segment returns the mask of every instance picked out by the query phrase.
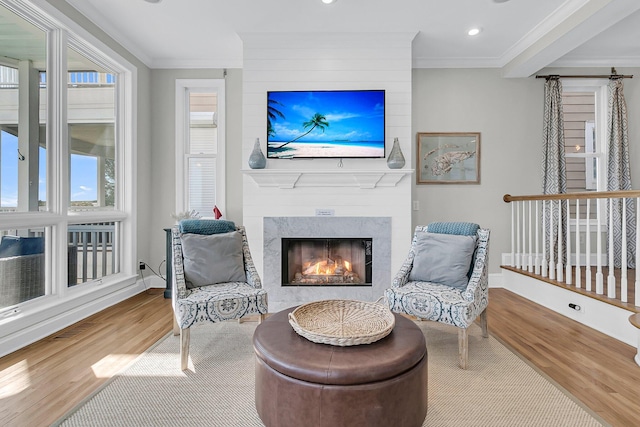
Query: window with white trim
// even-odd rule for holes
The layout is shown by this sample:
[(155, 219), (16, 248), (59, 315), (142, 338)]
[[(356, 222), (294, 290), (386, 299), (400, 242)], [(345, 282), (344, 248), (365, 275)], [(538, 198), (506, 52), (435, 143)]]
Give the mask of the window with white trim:
[(567, 80), (563, 83), (563, 103), (565, 147), (565, 157), (567, 169), (567, 182), (568, 192), (587, 191), (604, 191), (605, 187), (604, 175), (606, 168), (604, 160), (604, 143), (606, 124), (607, 81), (594, 80), (581, 81)]
[[(4, 287), (0, 294), (1, 340), (17, 330), (42, 322), (43, 316), (59, 316), (64, 303), (67, 310), (75, 306), (66, 303), (82, 295), (85, 304), (125, 285), (135, 283), (135, 220), (133, 216), (135, 195), (134, 175), (133, 106), (134, 66), (98, 42), (87, 40), (85, 31), (44, 4), (45, 10), (32, 8), (31, 4), (18, 0), (0, 0), (0, 36), (16, 42), (0, 44), (0, 188), (0, 284)], [(14, 313), (21, 313), (19, 328), (11, 325)], [(11, 296), (5, 298), (4, 285), (12, 283)], [(40, 312), (31, 318), (31, 308)], [(49, 16), (48, 9), (57, 17)]]
[(225, 141), (224, 136), (224, 112), (225, 88), (224, 79), (178, 79), (176, 83), (176, 215), (193, 212), (200, 217), (214, 217), (216, 207), (224, 214), (225, 203), (224, 182), (225, 171), (224, 164)]
[[(565, 157), (567, 176), (567, 192), (606, 191), (606, 171), (605, 150), (608, 92), (608, 80), (600, 79), (567, 79), (562, 81), (563, 89), (563, 100), (565, 151)], [(581, 218), (586, 215), (585, 202), (581, 200)], [(595, 218), (595, 209), (592, 207), (591, 216)], [(571, 203), (571, 211), (575, 211), (575, 206)]]

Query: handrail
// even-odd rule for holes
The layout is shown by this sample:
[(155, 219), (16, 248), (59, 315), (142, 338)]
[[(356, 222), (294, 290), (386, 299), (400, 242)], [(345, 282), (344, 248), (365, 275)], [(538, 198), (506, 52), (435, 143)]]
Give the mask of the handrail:
[(507, 203), (519, 201), (551, 200), (575, 200), (590, 199), (613, 198), (633, 198), (640, 197), (640, 190), (622, 190), (618, 191), (585, 192), (583, 192), (552, 194), (529, 195), (517, 196), (512, 196), (506, 193), (503, 197), (503, 201)]

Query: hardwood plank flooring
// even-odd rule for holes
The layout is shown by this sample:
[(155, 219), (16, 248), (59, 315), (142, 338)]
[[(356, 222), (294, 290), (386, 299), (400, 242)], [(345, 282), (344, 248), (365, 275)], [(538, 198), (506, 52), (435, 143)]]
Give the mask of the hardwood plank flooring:
[[(613, 426), (640, 426), (640, 367), (633, 360), (637, 349), (632, 347), (503, 289), (490, 289), (488, 319), (490, 332), (538, 368)], [(470, 348), (470, 361), (474, 357)]]
[[(43, 426), (50, 425), (171, 330), (172, 323), (170, 301), (163, 298), (161, 289), (148, 293), (143, 293), (105, 310), (47, 338), (0, 359), (0, 426)], [(640, 367), (634, 363), (635, 348), (619, 342), (503, 289), (491, 289), (488, 313), (489, 329), (491, 333), (515, 350), (613, 426), (640, 426)], [(469, 350), (470, 363), (473, 364), (473, 346)]]
[(0, 426), (47, 426), (54, 422), (170, 331), (172, 326), (171, 301), (163, 298), (163, 289), (152, 289), (111, 307), (44, 339), (0, 359)]

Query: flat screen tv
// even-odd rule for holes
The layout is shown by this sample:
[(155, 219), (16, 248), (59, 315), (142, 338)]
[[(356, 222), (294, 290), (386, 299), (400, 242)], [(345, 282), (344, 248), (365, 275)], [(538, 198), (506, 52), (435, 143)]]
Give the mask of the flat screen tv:
[(385, 90), (330, 90), (328, 91), (269, 91), (267, 95), (267, 158), (385, 158)]

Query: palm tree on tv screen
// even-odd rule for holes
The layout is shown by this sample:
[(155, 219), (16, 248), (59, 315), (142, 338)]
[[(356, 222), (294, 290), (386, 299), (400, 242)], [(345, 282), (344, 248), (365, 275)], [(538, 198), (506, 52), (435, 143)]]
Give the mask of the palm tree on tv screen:
[(272, 120), (276, 121), (278, 116), (284, 119), (286, 118), (283, 113), (277, 109), (277, 107), (271, 104), (279, 105), (283, 106), (283, 104), (278, 101), (274, 99), (268, 99), (268, 109), (267, 107), (268, 121), (267, 125), (268, 136), (275, 136), (275, 131), (272, 125)]
[(308, 131), (294, 139), (283, 144), (275, 149), (279, 149), (283, 147), (292, 142), (294, 142), (302, 138), (310, 133), (317, 128), (321, 129), (323, 133), (328, 126), (329, 128), (329, 122), (327, 122), (326, 117), (319, 113), (315, 113), (312, 118), (308, 121), (303, 123), (303, 126), (305, 129), (311, 127)]

